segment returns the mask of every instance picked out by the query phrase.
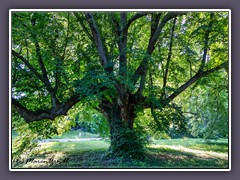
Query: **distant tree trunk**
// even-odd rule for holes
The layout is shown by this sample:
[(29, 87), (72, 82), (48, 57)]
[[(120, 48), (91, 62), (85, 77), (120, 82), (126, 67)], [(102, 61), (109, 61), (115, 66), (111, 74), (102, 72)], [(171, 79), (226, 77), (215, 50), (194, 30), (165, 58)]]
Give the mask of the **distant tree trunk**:
[(111, 102), (103, 101), (100, 103), (100, 107), (108, 121), (110, 130), (110, 138), (111, 144), (109, 150), (110, 154), (114, 156), (128, 158), (139, 158), (143, 157), (144, 149), (144, 141), (140, 140), (140, 138), (133, 127), (135, 114), (134, 113), (134, 106), (131, 104), (120, 105), (117, 99), (116, 99)]

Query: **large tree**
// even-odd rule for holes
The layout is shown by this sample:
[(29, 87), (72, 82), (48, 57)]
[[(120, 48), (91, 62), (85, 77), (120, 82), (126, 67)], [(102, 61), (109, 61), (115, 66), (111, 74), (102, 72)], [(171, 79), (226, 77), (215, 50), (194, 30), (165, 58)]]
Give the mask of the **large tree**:
[[(57, 117), (62, 115), (66, 116), (69, 110), (79, 102), (90, 101), (98, 102), (96, 109), (104, 115), (108, 122), (110, 130), (111, 152), (116, 155), (139, 156), (142, 151), (142, 144), (135, 132), (134, 124), (137, 113), (149, 108), (155, 125), (160, 127), (164, 125), (159, 115), (168, 108), (179, 108), (180, 100), (175, 100), (189, 87), (200, 79), (214, 82), (214, 76), (220, 77), (227, 82), (228, 60), (228, 12), (12, 12), (12, 105), (13, 111), (18, 113), (28, 123), (44, 120), (53, 120)], [(182, 123), (179, 118), (178, 127)], [(211, 73), (212, 77), (208, 78)]]

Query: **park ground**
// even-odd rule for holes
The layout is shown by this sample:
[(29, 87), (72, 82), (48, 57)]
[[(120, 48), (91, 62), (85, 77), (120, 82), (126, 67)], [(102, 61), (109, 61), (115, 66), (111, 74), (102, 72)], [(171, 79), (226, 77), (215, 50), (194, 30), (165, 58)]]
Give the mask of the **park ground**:
[[(54, 137), (54, 139), (79, 139), (81, 140), (73, 142), (69, 141), (59, 142), (39, 142), (37, 146), (29, 151), (19, 159), (15, 160), (12, 164), (12, 168), (105, 168), (161, 168), (174, 169), (178, 168), (191, 169), (199, 168), (203, 169), (207, 168), (208, 169), (214, 168), (215, 169), (228, 169), (228, 140), (226, 139), (210, 140), (206, 141), (202, 139), (183, 138), (181, 139), (153, 140), (151, 144), (147, 148), (145, 157), (141, 160), (131, 160), (119, 158), (111, 158), (106, 155), (109, 144), (108, 140), (104, 139), (99, 140), (81, 141), (82, 138), (97, 138), (98, 136), (90, 133), (84, 134), (84, 137), (79, 137), (79, 131), (72, 131), (74, 132), (67, 133), (60, 137)], [(17, 134), (13, 134), (14, 137)], [(13, 147), (12, 151), (14, 151)]]

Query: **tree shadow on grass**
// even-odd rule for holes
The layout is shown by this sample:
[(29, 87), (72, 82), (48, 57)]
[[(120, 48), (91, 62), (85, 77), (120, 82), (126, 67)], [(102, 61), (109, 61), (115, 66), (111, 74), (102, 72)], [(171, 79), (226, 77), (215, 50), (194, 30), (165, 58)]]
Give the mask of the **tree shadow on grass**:
[(200, 157), (195, 154), (190, 152), (186, 152), (163, 147), (154, 148), (150, 147), (147, 150), (145, 157), (141, 160), (135, 160), (125, 159), (114, 157), (110, 157), (106, 156), (107, 152), (107, 148), (101, 148), (89, 150), (90, 149), (84, 150), (79, 149), (76, 144), (76, 147), (72, 147), (73, 149), (77, 148), (74, 151), (66, 149), (60, 149), (59, 152), (55, 149), (51, 148), (47, 151), (44, 151), (38, 154), (31, 157), (33, 160), (49, 160), (50, 159), (49, 163), (39, 163), (39, 164), (35, 161), (35, 163), (30, 162), (26, 165), (22, 164), (26, 168), (54, 168), (52, 169), (61, 168), (72, 168), (77, 169), (92, 168), (96, 169), (101, 168), (101, 169), (110, 168), (129, 168), (127, 169), (136, 168), (146, 168), (150, 169), (155, 168), (165, 169), (165, 168), (169, 169), (184, 168), (182, 169), (203, 168), (228, 168), (228, 161), (214, 157)]
[(168, 148), (149, 148), (149, 152), (148, 152), (146, 160), (151, 167), (172, 168), (223, 168), (228, 168), (228, 161), (214, 157), (200, 157), (193, 153), (188, 152), (184, 152), (180, 150), (175, 150)]

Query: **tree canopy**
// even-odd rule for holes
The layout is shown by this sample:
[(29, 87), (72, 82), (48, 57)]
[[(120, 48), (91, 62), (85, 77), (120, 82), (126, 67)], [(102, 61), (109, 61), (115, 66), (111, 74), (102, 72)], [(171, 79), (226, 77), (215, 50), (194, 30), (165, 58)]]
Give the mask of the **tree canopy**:
[[(210, 136), (214, 133), (228, 135), (228, 24), (228, 12), (12, 12), (12, 105), (14, 117), (20, 115), (28, 124), (39, 123), (47, 123), (48, 127), (62, 122), (56, 122), (57, 117), (71, 116), (70, 110), (75, 116), (82, 104), (94, 109), (95, 113), (102, 113), (109, 124), (111, 141), (114, 150), (124, 148), (119, 145), (122, 123), (126, 123), (126, 129), (132, 132), (138, 127), (154, 129), (164, 132), (171, 129), (180, 130), (189, 127), (193, 135), (203, 135)], [(134, 137), (130, 132), (130, 137)]]

